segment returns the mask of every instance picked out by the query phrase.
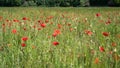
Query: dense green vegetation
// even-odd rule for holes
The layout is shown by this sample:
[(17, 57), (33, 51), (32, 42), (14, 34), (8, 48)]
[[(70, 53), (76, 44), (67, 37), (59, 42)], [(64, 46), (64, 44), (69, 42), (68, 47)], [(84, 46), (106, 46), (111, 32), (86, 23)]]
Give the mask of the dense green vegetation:
[(72, 7), (87, 6), (120, 6), (120, 0), (0, 0), (0, 6), (40, 6), (53, 7), (57, 7), (55, 6), (59, 7), (57, 6), (66, 7)]
[(65, 8), (55, 7), (51, 8), (39, 7), (10, 7), (12, 8), (4, 7), (6, 8), (2, 7), (0, 9), (0, 68), (119, 68), (120, 66), (120, 8), (94, 8), (87, 7), (85, 8), (75, 8), (71, 7)]

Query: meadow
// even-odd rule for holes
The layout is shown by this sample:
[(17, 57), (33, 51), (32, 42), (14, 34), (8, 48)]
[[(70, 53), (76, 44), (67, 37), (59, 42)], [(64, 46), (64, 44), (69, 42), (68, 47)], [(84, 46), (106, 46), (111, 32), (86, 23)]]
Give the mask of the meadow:
[(120, 8), (110, 7), (112, 8), (103, 8), (99, 7), (87, 8), (57, 8), (27, 7), (14, 7), (10, 8), (6, 7), (0, 7), (0, 68), (119, 68), (120, 66)]

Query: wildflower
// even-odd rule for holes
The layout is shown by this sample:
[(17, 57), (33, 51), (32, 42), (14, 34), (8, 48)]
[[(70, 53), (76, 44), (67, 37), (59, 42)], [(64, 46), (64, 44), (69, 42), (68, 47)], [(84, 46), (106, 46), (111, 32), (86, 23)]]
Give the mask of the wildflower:
[(116, 45), (116, 43), (114, 42), (112, 42), (112, 46), (115, 47)]
[(59, 29), (63, 26), (60, 24), (57, 25)]
[(53, 23), (54, 22), (50, 22), (51, 26)]
[(71, 26), (71, 24), (69, 23), (66, 25)]
[(44, 23), (40, 24), (40, 26), (44, 28), (45, 26), (46, 28), (46, 24)]
[(94, 63), (97, 64), (99, 63), (99, 58), (95, 58)]
[(99, 17), (102, 15), (100, 13), (96, 13), (96, 16)]
[(10, 22), (11, 21), (7, 19), (6, 22)]
[(36, 27), (36, 25), (33, 25), (34, 30)]
[(32, 45), (32, 49), (35, 49), (37, 47), (34, 45)]
[(85, 30), (85, 33), (90, 36), (93, 34), (92, 31), (89, 30)]
[(2, 20), (2, 18), (4, 17), (0, 16), (0, 20)]
[(19, 20), (15, 19), (14, 18), (13, 22), (19, 22)]
[(73, 28), (69, 28), (70, 31), (73, 31)]
[(22, 43), (21, 46), (24, 47), (27, 45), (24, 43)]
[(16, 28), (15, 30), (14, 28), (12, 31), (13, 34), (16, 34), (17, 32)]
[(109, 19), (105, 24), (107, 25), (111, 23), (111, 21)]
[(49, 21), (49, 19), (46, 19), (45, 22), (48, 23)]
[(53, 43), (54, 47), (55, 46), (59, 45), (59, 42), (55, 41)]
[(59, 34), (61, 33), (60, 30), (57, 29), (53, 32)]
[(56, 33), (53, 33), (52, 36), (55, 37), (59, 34)]
[(25, 31), (28, 29), (25, 27), (22, 29)]
[(28, 39), (28, 37), (22, 37), (22, 39), (21, 37), (22, 41), (27, 41)]
[(55, 16), (48, 16), (47, 19), (51, 19)]
[(38, 30), (41, 30), (41, 28), (38, 28)]
[(55, 32), (51, 35), (54, 37), (55, 37), (61, 33), (60, 30), (57, 29), (53, 31)]
[(23, 17), (22, 20), (29, 20), (25, 17)]
[(106, 32), (101, 33), (105, 36), (109, 36), (109, 34), (110, 33)]
[(2, 27), (5, 28), (5, 24), (3, 22)]
[(103, 46), (99, 46), (100, 53), (101, 52), (105, 52), (105, 50)]
[(43, 21), (42, 20), (38, 20), (38, 23), (43, 23)]

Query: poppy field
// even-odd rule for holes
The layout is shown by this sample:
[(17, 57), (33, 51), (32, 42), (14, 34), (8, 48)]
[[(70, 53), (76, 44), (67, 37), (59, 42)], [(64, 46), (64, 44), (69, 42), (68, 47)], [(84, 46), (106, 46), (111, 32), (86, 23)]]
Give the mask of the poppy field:
[(31, 7), (27, 8), (26, 7), (22, 8), (18, 7), (18, 8), (14, 7), (12, 8), (0, 8), (0, 68), (119, 68), (120, 66), (120, 8), (71, 8), (39, 8), (35, 8)]

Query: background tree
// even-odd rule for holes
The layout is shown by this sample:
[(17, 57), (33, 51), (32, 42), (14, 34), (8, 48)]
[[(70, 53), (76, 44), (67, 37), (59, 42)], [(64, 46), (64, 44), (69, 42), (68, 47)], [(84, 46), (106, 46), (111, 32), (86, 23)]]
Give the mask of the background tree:
[(120, 0), (114, 0), (114, 2), (116, 6), (120, 6)]
[(93, 6), (107, 6), (108, 4), (108, 0), (90, 0), (90, 5)]
[(35, 5), (39, 6), (52, 7), (60, 6), (61, 7), (71, 7), (86, 6), (120, 6), (120, 0), (0, 0), (0, 6), (37, 6)]

